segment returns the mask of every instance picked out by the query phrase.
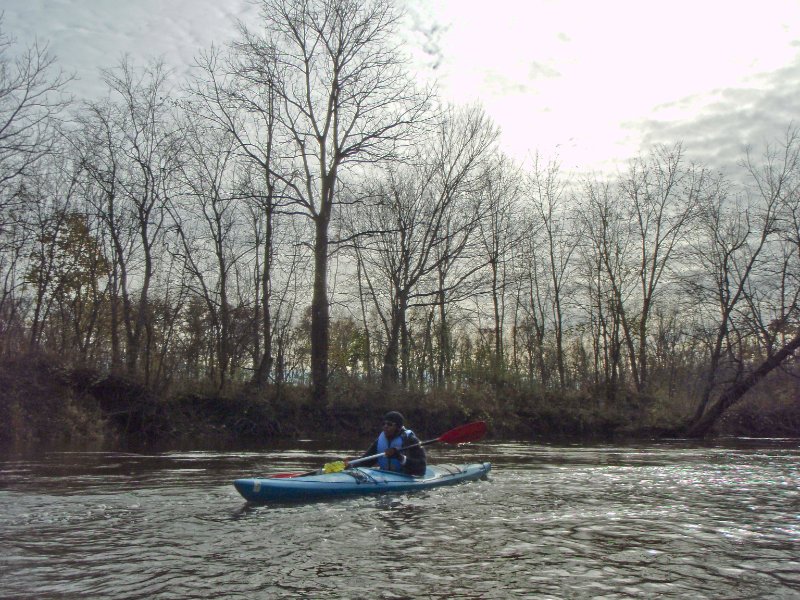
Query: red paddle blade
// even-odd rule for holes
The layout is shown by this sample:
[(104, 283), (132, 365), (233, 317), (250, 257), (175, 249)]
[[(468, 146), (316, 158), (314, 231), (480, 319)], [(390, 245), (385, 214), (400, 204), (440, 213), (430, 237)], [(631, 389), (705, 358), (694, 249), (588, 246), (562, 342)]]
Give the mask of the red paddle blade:
[(485, 436), (487, 429), (487, 424), (483, 421), (478, 421), (461, 426), (451, 430), (441, 435), (438, 439), (438, 441), (450, 444), (459, 444), (477, 441)]

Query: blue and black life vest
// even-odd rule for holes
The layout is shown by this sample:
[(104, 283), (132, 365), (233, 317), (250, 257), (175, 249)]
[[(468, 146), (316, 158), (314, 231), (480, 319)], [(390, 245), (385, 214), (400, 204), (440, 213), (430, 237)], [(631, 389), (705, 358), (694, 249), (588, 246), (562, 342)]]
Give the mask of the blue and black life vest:
[[(377, 442), (377, 452), (384, 453), (389, 447), (393, 447), (399, 450), (404, 447), (404, 442), (408, 436), (414, 434), (410, 430), (405, 429), (389, 443), (383, 431), (379, 436)], [(402, 463), (396, 458), (388, 458), (383, 455), (378, 458), (378, 464), (381, 469), (398, 472), (402, 472)]]

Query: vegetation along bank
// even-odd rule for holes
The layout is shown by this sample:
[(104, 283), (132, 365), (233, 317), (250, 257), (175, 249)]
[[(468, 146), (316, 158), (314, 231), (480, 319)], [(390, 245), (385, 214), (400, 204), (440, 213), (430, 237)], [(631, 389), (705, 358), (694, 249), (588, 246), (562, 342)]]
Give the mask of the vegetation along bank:
[[(262, 446), (290, 443), (294, 440), (335, 438), (362, 441), (373, 435), (382, 413), (400, 406), (422, 437), (434, 437), (457, 425), (481, 418), (489, 422), (489, 439), (513, 439), (543, 442), (639, 439), (681, 434), (678, 421), (669, 418), (653, 399), (631, 397), (613, 406), (581, 393), (561, 395), (510, 390), (496, 394), (491, 388), (411, 394), (398, 388), (389, 394), (376, 387), (350, 381), (334, 386), (327, 406), (316, 404), (307, 386), (286, 385), (283, 389), (257, 390), (245, 385), (229, 396), (187, 391), (162, 396), (125, 376), (104, 375), (95, 370), (67, 368), (52, 356), (28, 355), (0, 362), (0, 449), (119, 447), (155, 448), (177, 446), (207, 447)], [(800, 436), (800, 409), (789, 398), (777, 403), (774, 398), (755, 397), (731, 410), (713, 429), (717, 435)]]

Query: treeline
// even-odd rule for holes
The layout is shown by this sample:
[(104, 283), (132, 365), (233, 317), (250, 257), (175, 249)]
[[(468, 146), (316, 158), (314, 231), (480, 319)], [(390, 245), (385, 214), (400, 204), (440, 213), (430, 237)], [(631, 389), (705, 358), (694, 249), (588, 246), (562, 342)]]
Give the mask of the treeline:
[(236, 42), (198, 57), (194, 78), (176, 83), (163, 63), (135, 66), (126, 59), (104, 73), (108, 97), (78, 106), (66, 96), (70, 82), (44, 47), (18, 48), (6, 34), (0, 46), (0, 357), (45, 350), (70, 363), (134, 377), (156, 391), (192, 388), (223, 394), (235, 385), (263, 391), (308, 384), (315, 402), (324, 405), (331, 385), (345, 379), (412, 393), (488, 389), (497, 403), (526, 392), (586, 398), (600, 408), (634, 404), (645, 418), (680, 423), (688, 435), (704, 435), (725, 411), (768, 375), (771, 397), (796, 402), (800, 257), (800, 136), (794, 128), (725, 175), (688, 161), (680, 144), (657, 147), (634, 159), (612, 180), (574, 176), (550, 161), (520, 167), (497, 150), (498, 130), (479, 106), (447, 107), (412, 80), (396, 37), (400, 16), (389, 1), (262, 0), (261, 22), (242, 27)]

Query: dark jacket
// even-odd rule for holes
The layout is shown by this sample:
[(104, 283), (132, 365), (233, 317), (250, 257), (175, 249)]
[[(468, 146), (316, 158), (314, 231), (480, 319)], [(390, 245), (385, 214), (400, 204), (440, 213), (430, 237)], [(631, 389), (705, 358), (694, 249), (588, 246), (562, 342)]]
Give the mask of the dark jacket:
[[(406, 474), (419, 476), (424, 475), (427, 464), (426, 454), (424, 448), (420, 446), (416, 446), (403, 451), (399, 454), (406, 457), (406, 461), (403, 467), (402, 472)], [(414, 444), (418, 444), (419, 440), (413, 432), (407, 429), (403, 428), (400, 433), (403, 448)], [(373, 455), (378, 453), (377, 446), (378, 442), (377, 437), (368, 450), (363, 455), (364, 457)], [(373, 466), (377, 464), (377, 459), (361, 465), (364, 466)]]

